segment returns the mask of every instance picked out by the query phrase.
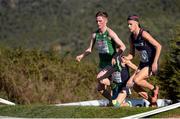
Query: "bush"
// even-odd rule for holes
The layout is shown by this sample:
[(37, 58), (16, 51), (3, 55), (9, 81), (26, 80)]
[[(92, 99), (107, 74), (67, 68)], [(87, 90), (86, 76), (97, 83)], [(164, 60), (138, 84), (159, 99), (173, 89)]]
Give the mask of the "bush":
[(43, 52), (39, 50), (27, 50), (19, 48), (14, 50), (6, 49), (1, 49), (0, 62), (0, 87), (1, 91), (4, 91), (8, 99), (16, 103), (22, 104), (39, 103), (57, 103), (73, 101), (77, 101), (97, 98), (99, 97), (95, 91), (96, 81), (95, 77), (96, 73), (96, 64), (88, 62), (77, 63), (73, 57), (68, 56), (64, 57), (52, 52)]

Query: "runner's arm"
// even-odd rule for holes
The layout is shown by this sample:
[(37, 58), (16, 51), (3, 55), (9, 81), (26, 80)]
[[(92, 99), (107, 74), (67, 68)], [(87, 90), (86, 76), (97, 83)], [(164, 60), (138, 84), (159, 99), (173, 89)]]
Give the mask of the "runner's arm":
[(135, 55), (135, 49), (133, 43), (131, 39), (131, 36), (129, 39), (130, 49), (130, 51), (128, 55), (127, 56), (123, 56), (124, 58), (128, 60), (132, 60)]
[(144, 31), (142, 34), (143, 37), (150, 43), (154, 46), (156, 50), (155, 55), (155, 56), (152, 66), (152, 73), (155, 74), (157, 73), (158, 65), (158, 60), (160, 56), (161, 48), (162, 46), (151, 36), (148, 32)]
[(139, 69), (138, 68), (136, 65), (129, 60), (128, 60), (122, 56), (121, 58), (122, 62), (132, 69), (135, 70)]
[(133, 87), (134, 83), (133, 79), (134, 81), (134, 78), (135, 74), (136, 76), (137, 71), (135, 71), (131, 76), (127, 82), (126, 86), (130, 88)]
[(144, 31), (142, 34), (143, 37), (147, 40), (155, 47), (156, 51), (155, 58), (154, 59), (154, 63), (157, 63), (160, 55), (161, 49), (162, 46), (157, 42), (158, 41), (154, 39), (148, 32)]
[(135, 70), (139, 69), (138, 68), (135, 64), (130, 61), (126, 61), (128, 62), (126, 63), (131, 69)]
[(76, 57), (76, 60), (80, 62), (83, 58), (91, 53), (95, 43), (95, 33), (93, 33), (91, 37), (89, 47), (81, 54)]
[(116, 64), (116, 59), (118, 55), (119, 57), (122, 53), (122, 51), (123, 53), (126, 48), (124, 44), (117, 35), (116, 33), (109, 28), (108, 27), (109, 36), (114, 40), (117, 45), (117, 49), (118, 49), (116, 54), (114, 55), (112, 59), (111, 64), (114, 65)]
[(119, 49), (117, 55), (116, 53), (114, 57), (121, 55), (122, 51), (123, 53), (126, 48), (126, 46), (124, 44), (114, 31), (109, 28), (108, 27), (109, 36), (114, 40), (117, 45), (118, 49)]

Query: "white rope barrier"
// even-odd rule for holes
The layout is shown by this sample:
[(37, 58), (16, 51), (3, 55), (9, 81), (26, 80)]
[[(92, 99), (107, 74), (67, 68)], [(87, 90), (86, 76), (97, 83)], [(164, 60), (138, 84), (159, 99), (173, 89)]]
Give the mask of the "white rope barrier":
[(153, 115), (159, 113), (167, 111), (173, 109), (180, 107), (180, 102), (178, 103), (177, 103), (167, 106), (160, 108), (150, 111), (147, 112), (134, 115), (122, 118), (123, 119), (132, 119), (141, 118)]
[(10, 105), (15, 105), (15, 103), (9, 101), (4, 99), (0, 98), (0, 103)]
[[(124, 119), (132, 119), (141, 118), (153, 115), (159, 113), (167, 111), (173, 109), (180, 107), (180, 102), (175, 104), (169, 105), (171, 102), (171, 100), (163, 99), (158, 99), (159, 103), (159, 106), (157, 107), (163, 107), (161, 108), (160, 108), (150, 111), (134, 115), (126, 117), (121, 118)], [(56, 106), (107, 106), (108, 102), (108, 100), (104, 99), (100, 100), (95, 100), (87, 101), (77, 102), (71, 103), (59, 104), (54, 105)], [(146, 103), (147, 103), (146, 100), (132, 99), (127, 99), (130, 100), (134, 103), (134, 106), (141, 104), (145, 104), (143, 105), (141, 106), (146, 106), (145, 102)], [(6, 104), (9, 105), (15, 105), (15, 103), (9, 101), (4, 99), (0, 98), (0, 103)], [(4, 116), (0, 116), (0, 118), (9, 118), (9, 117)], [(10, 117), (10, 118), (14, 118), (15, 117)]]
[[(85, 101), (77, 102), (67, 103), (59, 104), (55, 104), (55, 106), (107, 106), (109, 102), (107, 99), (102, 99), (100, 100), (95, 100)], [(149, 107), (149, 103), (150, 104), (147, 100), (143, 99), (126, 99), (126, 101), (131, 101), (132, 105), (132, 106), (137, 107), (135, 106), (144, 107)], [(158, 107), (161, 107), (169, 105), (173, 102), (172, 101), (167, 99), (158, 99), (157, 102)]]

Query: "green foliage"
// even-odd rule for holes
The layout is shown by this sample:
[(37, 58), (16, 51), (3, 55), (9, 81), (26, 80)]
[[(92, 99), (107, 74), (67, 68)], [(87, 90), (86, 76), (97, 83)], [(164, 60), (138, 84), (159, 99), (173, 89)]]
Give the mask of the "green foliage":
[(96, 76), (96, 65), (92, 63), (84, 63), (86, 62), (78, 63), (75, 60), (75, 59), (69, 56), (64, 56), (60, 54), (56, 54), (55, 52), (43, 52), (39, 50), (27, 50), (20, 48), (12, 50), (6, 49), (1, 49), (0, 62), (0, 88), (2, 92), (5, 92), (7, 98), (12, 101), (16, 103), (22, 104), (39, 103), (47, 103), (45, 104), (53, 103), (57, 103), (75, 101), (85, 100), (89, 99), (98, 98), (97, 92), (95, 91), (96, 83), (95, 74)]
[(0, 11), (1, 9), (0, 18), (1, 27), (0, 36), (0, 44), (12, 47), (37, 48), (41, 48), (47, 50), (52, 44), (56, 43), (61, 45), (64, 50), (70, 49), (72, 53), (76, 53), (83, 49), (87, 46), (88, 40), (90, 33), (96, 30), (95, 13), (99, 10), (106, 10), (109, 14), (109, 26), (118, 34), (125, 44), (128, 44), (128, 40), (129, 35), (127, 26), (126, 19), (129, 14), (136, 14), (140, 15), (140, 19), (141, 25), (150, 31), (156, 39), (162, 43), (167, 49), (169, 45), (165, 43), (169, 41), (172, 34), (172, 30), (175, 26), (175, 25), (180, 23), (179, 21), (180, 1), (178, 0), (153, 0), (149, 1), (139, 0), (91, 0), (89, 1), (79, 0), (27, 0), (0, 0)]
[(180, 99), (180, 49), (179, 45), (180, 41), (180, 27), (179, 24), (176, 28), (176, 30), (174, 32), (174, 37), (171, 41), (170, 43), (171, 45), (170, 51), (167, 55), (166, 58), (166, 62), (164, 64), (163, 68), (161, 68), (160, 77), (159, 75), (159, 80), (161, 80), (162, 85), (162, 91), (164, 88), (164, 95), (169, 98), (173, 100), (174, 101), (178, 101), (176, 100)]
[[(109, 16), (109, 25), (120, 37), (128, 48), (128, 40), (129, 35), (126, 21), (127, 15), (136, 13), (141, 16), (140, 19), (141, 25), (146, 29), (162, 44), (163, 48), (162, 53), (160, 73), (158, 77), (153, 77), (153, 82), (160, 83), (162, 90), (161, 95), (172, 99), (176, 99), (180, 97), (179, 66), (180, 59), (179, 50), (179, 45), (175, 45), (180, 41), (179, 32), (179, 27), (176, 28), (176, 32), (174, 32), (175, 26), (180, 23), (180, 13), (180, 0), (153, 0), (149, 1), (139, 0), (92, 0), (84, 2), (84, 0), (4, 0), (0, 0), (0, 21), (1, 25), (0, 32), (0, 93), (3, 97), (20, 104), (41, 103), (50, 103), (76, 101), (90, 99), (99, 98), (95, 90), (96, 84), (96, 73), (97, 58), (91, 57), (86, 62), (76, 63), (72, 57), (86, 47), (89, 42), (88, 40), (90, 33), (96, 30), (95, 19), (95, 13), (99, 10), (104, 10), (108, 12)], [(171, 42), (171, 48), (169, 54), (165, 56), (163, 55), (169, 51), (169, 42)], [(170, 41), (171, 37), (174, 37), (172, 42)], [(137, 62), (136, 58), (133, 62)]]

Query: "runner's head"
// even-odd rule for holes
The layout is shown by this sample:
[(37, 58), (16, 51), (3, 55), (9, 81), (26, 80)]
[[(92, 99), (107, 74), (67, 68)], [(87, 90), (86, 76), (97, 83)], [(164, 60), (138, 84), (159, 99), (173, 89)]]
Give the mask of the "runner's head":
[(106, 27), (106, 25), (108, 21), (108, 14), (106, 12), (100, 11), (96, 13), (96, 22), (98, 26), (99, 29), (104, 29), (102, 28)]
[(128, 25), (128, 29), (129, 27), (130, 32), (134, 32), (137, 28), (140, 28), (139, 20), (139, 16), (135, 15), (130, 15), (130, 17), (129, 15), (127, 19)]

